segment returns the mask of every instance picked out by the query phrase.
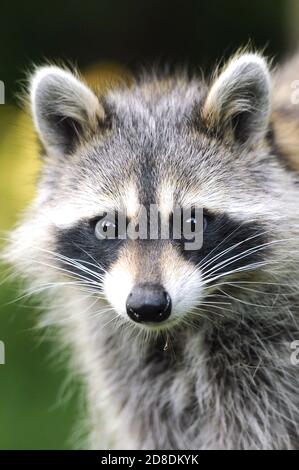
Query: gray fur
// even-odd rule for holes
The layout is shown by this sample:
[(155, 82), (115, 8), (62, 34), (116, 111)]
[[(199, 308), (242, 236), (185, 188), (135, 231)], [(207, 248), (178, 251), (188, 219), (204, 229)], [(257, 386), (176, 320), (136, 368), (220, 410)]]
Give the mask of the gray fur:
[[(242, 86), (237, 97), (233, 80), (228, 95), (225, 85), (211, 101), (207, 83), (182, 76), (164, 80), (150, 77), (127, 88), (110, 91), (105, 98), (104, 111), (112, 116), (112, 125), (95, 130), (68, 156), (54, 156), (49, 144), (36, 198), (18, 227), (12, 233), (6, 257), (15, 267), (17, 272), (28, 279), (29, 291), (42, 291), (45, 304), (52, 307), (41, 323), (60, 326), (65, 341), (73, 347), (74, 368), (86, 381), (89, 407), (90, 447), (157, 449), (289, 449), (299, 448), (299, 373), (290, 360), (290, 342), (298, 337), (298, 294), (299, 284), (298, 257), (298, 182), (296, 173), (288, 171), (265, 136), (270, 112), (270, 85), (265, 61), (254, 54), (244, 58), (251, 63), (246, 87), (246, 70), (242, 70)], [(67, 283), (56, 253), (55, 231), (71, 227), (79, 220), (93, 217), (102, 208), (134, 205), (134, 196), (141, 203), (155, 202), (166, 204), (166, 194), (179, 205), (197, 204), (220, 214), (224, 211), (241, 223), (261, 223), (272, 245), (263, 262), (247, 273), (237, 272), (219, 278), (219, 283), (238, 283), (218, 299), (230, 302), (225, 306), (205, 304), (210, 294), (222, 292), (204, 283), (197, 268), (187, 261), (167, 242), (148, 250), (138, 250), (134, 244), (123, 250), (107, 274), (94, 278), (104, 283), (98, 299), (82, 291), (82, 285)], [(150, 280), (158, 271), (172, 297), (175, 323), (162, 331), (136, 327), (125, 315), (123, 302), (132, 282), (142, 279)], [(241, 143), (231, 140), (230, 130), (224, 129), (222, 135), (214, 135), (206, 125), (204, 109), (219, 102), (225, 95), (225, 109), (241, 108), (240, 102), (257, 111), (247, 123), (247, 138)], [(43, 128), (38, 126), (42, 139), (46, 139)], [(97, 275), (96, 266), (85, 265)], [(258, 94), (251, 95), (253, 81)], [(229, 102), (227, 96), (233, 96), (233, 103)]]

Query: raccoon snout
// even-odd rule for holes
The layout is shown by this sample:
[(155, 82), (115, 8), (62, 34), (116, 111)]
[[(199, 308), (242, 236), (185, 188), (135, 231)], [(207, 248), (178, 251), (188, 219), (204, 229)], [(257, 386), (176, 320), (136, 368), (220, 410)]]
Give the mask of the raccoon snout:
[(139, 323), (143, 322), (158, 323), (165, 321), (170, 316), (171, 310), (171, 299), (169, 295), (161, 285), (145, 283), (134, 286), (127, 299), (126, 307), (128, 316), (134, 321)]

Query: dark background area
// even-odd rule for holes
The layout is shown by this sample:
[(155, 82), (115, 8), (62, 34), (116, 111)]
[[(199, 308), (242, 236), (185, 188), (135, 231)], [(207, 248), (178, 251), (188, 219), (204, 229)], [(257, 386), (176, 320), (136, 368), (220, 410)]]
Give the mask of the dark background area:
[[(37, 147), (29, 117), (17, 107), (17, 96), (27, 72), (32, 70), (33, 64), (41, 64), (48, 60), (71, 61), (85, 72), (90, 67), (97, 71), (98, 64), (110, 64), (134, 70), (153, 63), (187, 64), (196, 69), (202, 67), (209, 73), (218, 59), (225, 58), (250, 41), (253, 47), (264, 49), (269, 56), (278, 59), (296, 47), (299, 25), (299, 0), (293, 0), (135, 0), (54, 0), (48, 1), (32, 0), (14, 2), (2, 0), (0, 10), (1, 19), (0, 36), (0, 78), (6, 85), (6, 105), (0, 105), (0, 236), (16, 222), (19, 213), (33, 196), (35, 176), (38, 170)], [(6, 364), (0, 366), (0, 449), (63, 449), (78, 445), (71, 436), (84, 434), (78, 417), (84, 416), (84, 406), (79, 398), (81, 384), (69, 380), (68, 368), (62, 354), (55, 341), (50, 341), (44, 332), (35, 329), (38, 310), (27, 298), (14, 302), (21, 295), (15, 282), (2, 282), (6, 275), (6, 266), (0, 266), (0, 340), (5, 342)]]
[(0, 54), (1, 60), (1, 78), (7, 86), (8, 97), (13, 97), (19, 80), (32, 63), (40, 63), (47, 59), (59, 59), (70, 60), (82, 67), (99, 60), (111, 60), (126, 65), (131, 69), (154, 62), (187, 63), (191, 65), (210, 67), (215, 60), (228, 55), (237, 48), (251, 40), (253, 45), (277, 56), (284, 52), (288, 41), (287, 26), (288, 4), (292, 3), (285, 0), (224, 0), (122, 0), (79, 0), (67, 1), (54, 0), (46, 2), (29, 0), (25, 2), (1, 2)]

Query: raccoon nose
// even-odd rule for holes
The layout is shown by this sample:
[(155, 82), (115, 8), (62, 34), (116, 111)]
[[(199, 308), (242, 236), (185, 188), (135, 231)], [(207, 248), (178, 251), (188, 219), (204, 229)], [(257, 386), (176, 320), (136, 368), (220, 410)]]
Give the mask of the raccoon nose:
[(128, 316), (135, 322), (147, 322), (154, 323), (161, 322), (167, 319), (171, 312), (171, 300), (169, 295), (162, 286), (155, 284), (137, 284), (132, 290), (127, 299), (126, 307)]

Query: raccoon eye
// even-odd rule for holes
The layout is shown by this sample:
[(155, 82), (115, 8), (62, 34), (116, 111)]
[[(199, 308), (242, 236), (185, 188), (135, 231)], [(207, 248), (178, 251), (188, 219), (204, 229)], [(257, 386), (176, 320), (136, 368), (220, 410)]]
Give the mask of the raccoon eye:
[(104, 217), (93, 221), (94, 231), (96, 238), (101, 239), (113, 239), (118, 237), (117, 224), (116, 222), (108, 219)]
[(195, 217), (191, 217), (185, 220), (185, 224), (189, 224), (190, 226), (191, 232), (194, 232), (196, 227), (197, 221), (197, 219)]
[(203, 232), (205, 231), (208, 225), (208, 216), (204, 215), (203, 216)]
[(110, 213), (106, 213), (102, 216), (95, 217), (89, 221), (90, 228), (98, 239), (111, 239), (109, 240), (118, 239), (126, 239), (128, 220), (124, 214), (116, 212), (112, 212)]
[[(195, 215), (195, 210), (192, 210), (191, 213), (191, 217), (185, 220), (185, 224), (190, 224), (190, 230), (191, 232), (195, 232), (198, 221)], [(204, 213), (202, 221), (203, 227), (203, 232), (206, 230), (208, 222), (208, 218)]]

